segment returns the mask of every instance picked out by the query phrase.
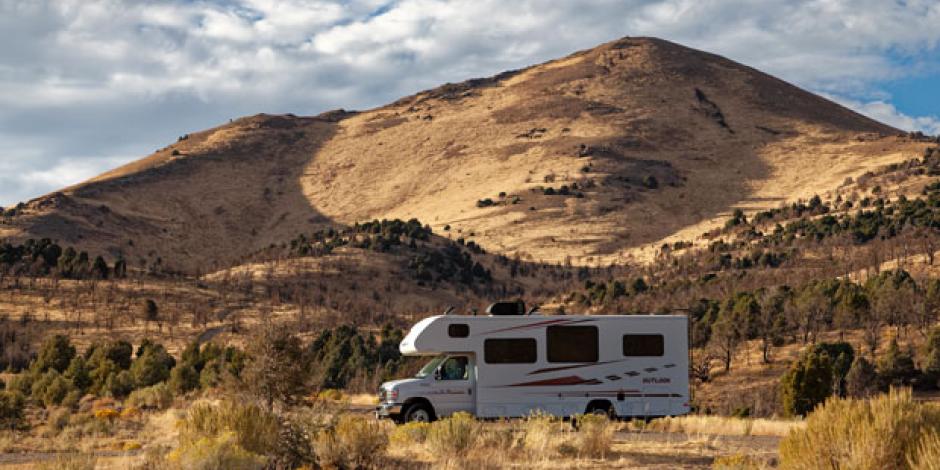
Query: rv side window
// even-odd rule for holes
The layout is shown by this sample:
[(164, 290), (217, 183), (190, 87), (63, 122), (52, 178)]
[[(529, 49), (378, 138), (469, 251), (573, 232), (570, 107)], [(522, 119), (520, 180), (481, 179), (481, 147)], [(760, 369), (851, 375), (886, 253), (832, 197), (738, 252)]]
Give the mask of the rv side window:
[(548, 326), (547, 331), (548, 362), (566, 363), (597, 362), (599, 357), (599, 348), (598, 329), (594, 326)]
[(469, 336), (469, 326), (466, 324), (452, 324), (448, 326), (448, 333), (449, 337), (456, 338), (465, 338)]
[(664, 339), (663, 335), (657, 334), (628, 334), (623, 336), (623, 355), (629, 357), (656, 357), (664, 355)]
[(487, 364), (504, 364), (535, 363), (537, 354), (536, 340), (533, 338), (513, 338), (511, 339), (487, 339), (484, 343), (484, 359)]

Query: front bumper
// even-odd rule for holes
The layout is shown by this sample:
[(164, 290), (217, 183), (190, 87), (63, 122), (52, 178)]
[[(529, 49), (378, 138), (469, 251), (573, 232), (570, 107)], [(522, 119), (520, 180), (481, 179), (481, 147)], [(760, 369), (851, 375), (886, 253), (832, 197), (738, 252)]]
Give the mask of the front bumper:
[(398, 419), (401, 414), (403, 405), (395, 403), (382, 403), (376, 407), (375, 412), (377, 418), (383, 418)]

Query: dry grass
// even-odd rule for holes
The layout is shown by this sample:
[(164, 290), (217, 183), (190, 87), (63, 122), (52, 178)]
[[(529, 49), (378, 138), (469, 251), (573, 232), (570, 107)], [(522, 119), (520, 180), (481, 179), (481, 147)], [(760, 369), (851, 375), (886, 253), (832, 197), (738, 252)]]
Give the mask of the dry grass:
[(450, 417), (433, 422), (429, 429), (426, 440), (426, 445), (432, 454), (438, 456), (443, 460), (457, 458), (475, 446), (481, 432), (481, 424), (471, 415), (463, 412), (459, 412)]
[(614, 424), (605, 416), (589, 414), (581, 416), (576, 418), (576, 423), (578, 430), (574, 439), (574, 444), (578, 456), (592, 458), (604, 458), (610, 453), (615, 429)]
[(535, 413), (527, 418), (523, 425), (523, 445), (529, 456), (535, 461), (548, 459), (554, 457), (557, 450), (563, 441), (564, 425), (560, 420), (551, 416), (540, 413)]
[(648, 425), (648, 429), (663, 432), (708, 435), (741, 436), (770, 436), (783, 437), (789, 434), (792, 430), (805, 428), (805, 423), (801, 420), (792, 420), (739, 418), (719, 416), (689, 415), (677, 417), (670, 417), (654, 420)]
[(265, 467), (266, 458), (248, 451), (239, 444), (239, 439), (234, 432), (225, 432), (221, 434), (202, 437), (184, 442), (170, 454), (167, 460), (169, 469), (202, 470), (260, 470)]
[[(626, 425), (591, 416), (580, 419), (577, 431), (571, 423), (542, 416), (492, 423), (478, 421), (464, 415), (430, 424), (393, 425), (364, 416), (324, 409), (292, 411), (288, 419), (303, 430), (295, 436), (311, 436), (309, 443), (315, 451), (315, 463), (328, 468), (535, 468), (539, 469), (624, 468), (666, 469), (681, 468), (708, 468), (716, 457), (747, 453), (762, 461), (769, 460), (767, 446), (749, 443), (747, 436), (728, 440), (721, 436), (635, 432), (625, 432)], [(263, 435), (267, 426), (232, 424), (238, 421), (264, 421), (231, 418), (236, 412), (223, 412), (224, 405), (200, 403), (187, 411), (175, 409), (160, 413), (143, 411), (137, 418), (143, 425), (131, 434), (118, 432), (113, 436), (87, 434), (73, 438), (74, 451), (87, 455), (102, 450), (122, 452), (124, 456), (100, 457), (100, 468), (201, 469), (233, 468), (252, 469), (272, 462), (271, 457), (283, 453), (283, 441), (279, 441), (277, 450), (258, 451), (259, 446), (239, 435), (248, 433)], [(38, 451), (35, 439), (17, 451)], [(48, 458), (37, 453), (36, 460)]]
[(936, 431), (932, 431), (925, 434), (917, 445), (908, 459), (908, 463), (913, 470), (940, 470), (940, 432)]
[(227, 401), (216, 405), (205, 403), (198, 404), (189, 409), (185, 418), (178, 423), (180, 442), (184, 445), (209, 438), (209, 441), (203, 441), (201, 445), (228, 446), (225, 442), (211, 440), (230, 432), (237, 445), (250, 452), (261, 455), (271, 453), (277, 446), (280, 427), (278, 417), (255, 404), (239, 404)]
[(931, 436), (940, 431), (940, 409), (933, 405), (915, 402), (909, 390), (893, 390), (887, 394), (880, 395), (869, 400), (831, 398), (808, 416), (805, 429), (795, 430), (781, 442), (781, 469), (803, 469), (807, 468), (872, 470), (889, 468), (896, 469), (910, 468), (909, 461), (919, 462), (935, 452), (931, 449), (924, 450), (924, 445), (932, 443)]
[(372, 419), (354, 415), (342, 415), (332, 429), (328, 429), (318, 433), (314, 444), (318, 462), (326, 468), (379, 468), (384, 461), (384, 453), (389, 441), (388, 435), (391, 424), (386, 422), (378, 422)]

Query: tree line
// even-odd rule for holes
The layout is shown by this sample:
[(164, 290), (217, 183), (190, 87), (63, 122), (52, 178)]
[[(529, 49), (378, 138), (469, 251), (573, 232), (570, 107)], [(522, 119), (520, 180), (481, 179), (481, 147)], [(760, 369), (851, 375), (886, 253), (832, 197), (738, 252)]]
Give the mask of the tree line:
[(323, 331), (307, 345), (280, 326), (266, 326), (253, 336), (245, 349), (213, 343), (190, 343), (175, 357), (161, 344), (145, 339), (136, 346), (124, 340), (94, 342), (82, 354), (65, 335), (54, 335), (45, 340), (25, 369), (18, 371), (0, 393), (0, 422), (22, 421), (23, 406), (30, 404), (47, 407), (60, 406), (73, 408), (89, 397), (108, 397), (154, 407), (152, 396), (163, 395), (170, 398), (219, 387), (248, 390), (271, 406), (278, 402), (290, 402), (316, 390), (353, 388), (373, 391), (379, 382), (393, 376), (406, 364), (397, 348), (404, 333), (386, 324), (377, 337), (351, 326), (341, 326)]
[(86, 251), (78, 251), (72, 247), (63, 248), (55, 242), (47, 238), (38, 240), (30, 239), (19, 245), (8, 243), (0, 244), (0, 271), (11, 273), (15, 275), (48, 276), (52, 275), (66, 279), (93, 279), (124, 278), (127, 273), (127, 262), (122, 258), (116, 259), (112, 265), (108, 264), (101, 255), (97, 256), (92, 260)]

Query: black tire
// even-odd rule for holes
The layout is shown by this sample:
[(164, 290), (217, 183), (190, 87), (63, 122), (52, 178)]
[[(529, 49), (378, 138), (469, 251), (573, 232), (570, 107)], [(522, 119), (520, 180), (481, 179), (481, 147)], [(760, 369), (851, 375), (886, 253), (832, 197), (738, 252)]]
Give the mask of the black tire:
[(585, 414), (592, 414), (597, 415), (604, 416), (611, 420), (616, 419), (613, 406), (609, 402), (603, 401), (605, 402), (593, 402), (589, 404)]
[(401, 420), (403, 423), (414, 422), (433, 422), (436, 418), (434, 412), (431, 406), (422, 402), (418, 402), (410, 405), (403, 411)]

